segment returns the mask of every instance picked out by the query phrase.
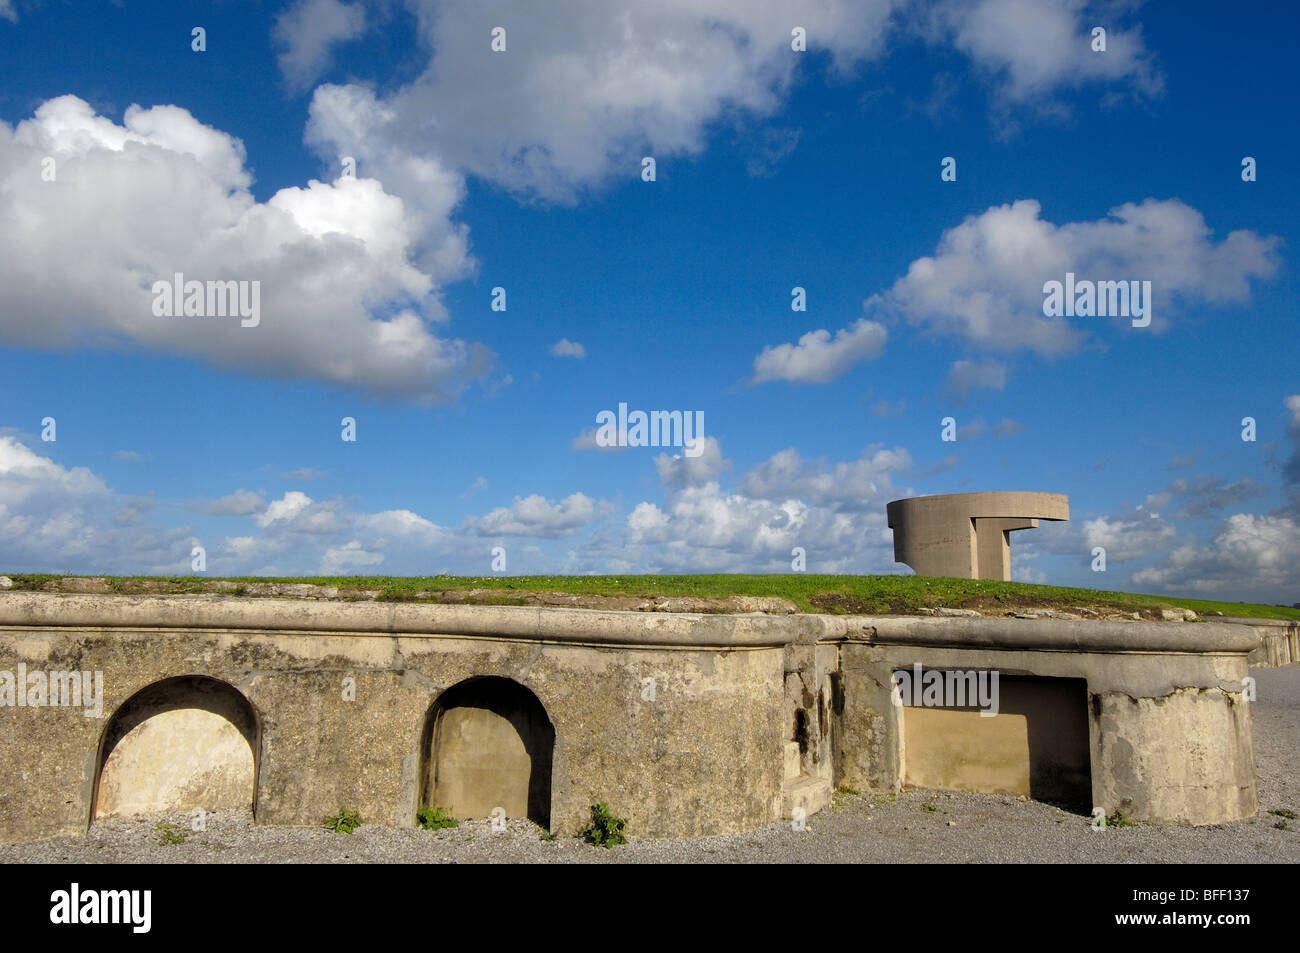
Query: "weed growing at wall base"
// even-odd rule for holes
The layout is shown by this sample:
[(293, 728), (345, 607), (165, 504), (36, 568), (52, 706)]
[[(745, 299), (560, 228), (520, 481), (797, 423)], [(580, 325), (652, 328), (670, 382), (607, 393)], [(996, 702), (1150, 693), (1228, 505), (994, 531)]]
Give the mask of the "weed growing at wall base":
[(324, 826), (333, 832), (351, 834), (357, 828), (363, 825), (362, 816), (357, 812), (341, 807), (336, 815), (325, 817)]
[(627, 843), (624, 833), (628, 819), (613, 817), (606, 803), (602, 802), (591, 806), (591, 824), (580, 831), (580, 835), (587, 843), (606, 848)]
[(420, 828), (427, 830), (450, 828), (459, 828), (459, 820), (448, 815), (440, 808), (431, 808), (426, 806), (419, 809), (417, 813), (417, 822)]
[(178, 831), (175, 825), (170, 823), (159, 823), (155, 828), (159, 833), (159, 842), (160, 846), (180, 845), (186, 842), (187, 833), (183, 831)]

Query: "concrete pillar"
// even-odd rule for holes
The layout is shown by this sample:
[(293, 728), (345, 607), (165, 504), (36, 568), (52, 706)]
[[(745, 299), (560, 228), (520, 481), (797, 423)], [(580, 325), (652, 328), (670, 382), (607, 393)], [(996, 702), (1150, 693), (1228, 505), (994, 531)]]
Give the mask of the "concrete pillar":
[(975, 578), (1011, 581), (1010, 543), (1009, 532), (1022, 529), (1037, 528), (1038, 519), (983, 518), (972, 519), (975, 528), (977, 561)]

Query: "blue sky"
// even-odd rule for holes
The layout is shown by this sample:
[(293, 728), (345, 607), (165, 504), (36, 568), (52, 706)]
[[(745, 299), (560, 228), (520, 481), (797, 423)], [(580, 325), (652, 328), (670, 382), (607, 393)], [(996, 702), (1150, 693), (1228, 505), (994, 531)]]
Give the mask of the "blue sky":
[[(1295, 378), (1296, 202), (1291, 5), (1246, 3), (1226, 18), (1212, 6), (1040, 0), (659, 4), (364, 2), (75, 4), (0, 1), (0, 571), (187, 573), (200, 545), (210, 574), (488, 573), (498, 545), (511, 573), (788, 572), (797, 546), (813, 572), (896, 573), (884, 504), (907, 495), (1009, 489), (1068, 493), (1072, 520), (1013, 536), (1013, 575), (1030, 581), (1291, 603), (1300, 598), (1300, 382)], [(1089, 279), (1151, 281), (1153, 319), (1043, 316), (1043, 283), (1070, 272)], [(259, 324), (223, 316), (157, 317), (151, 286), (179, 271), (193, 279), (260, 282)], [(597, 413), (628, 408), (703, 412), (705, 441), (698, 448), (594, 447)], [(940, 181), (943, 157), (956, 158), (956, 181)], [(956, 419), (958, 440), (941, 440), (942, 418)], [(356, 419), (357, 440), (340, 439), (342, 418)], [(806, 30), (807, 51), (790, 48), (794, 26)], [(793, 287), (806, 289), (806, 311), (791, 310)], [(1256, 440), (1242, 440), (1242, 417), (1256, 419)], [(655, 181), (641, 179), (643, 156), (655, 157)], [(491, 50), (494, 26), (506, 29), (506, 50)], [(1242, 181), (1245, 156), (1257, 160), (1257, 180)], [(506, 289), (506, 311), (491, 309), (493, 288)]]

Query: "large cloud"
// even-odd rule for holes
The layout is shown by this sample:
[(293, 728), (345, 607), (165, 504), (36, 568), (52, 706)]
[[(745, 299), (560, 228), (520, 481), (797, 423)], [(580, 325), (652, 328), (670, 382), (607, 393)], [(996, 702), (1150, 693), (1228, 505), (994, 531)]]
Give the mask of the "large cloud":
[(718, 441), (712, 435), (702, 438), (696, 456), (688, 456), (683, 453), (670, 455), (662, 452), (654, 460), (664, 492), (671, 492), (685, 487), (702, 485), (716, 479), (723, 470), (731, 467), (731, 461), (724, 459)]
[[(580, 187), (618, 175), (636, 177), (640, 155), (668, 156), (702, 150), (709, 125), (731, 110), (768, 116), (778, 108), (801, 59), (791, 49), (791, 28), (804, 27), (810, 49), (828, 50), (842, 69), (880, 51), (887, 21), (899, 0), (826, 0), (815, 4), (762, 0), (671, 0), (650, 4), (628, 0), (558, 0), (545, 4), (473, 0), (411, 0), (420, 37), (432, 56), (423, 75), (390, 97), (379, 99), (356, 85), (319, 87), (312, 104), (312, 137), (330, 151), (358, 150), (368, 158), (440, 155), (456, 166), (512, 188), (563, 200)], [(506, 52), (490, 49), (491, 33), (497, 26), (506, 30)]]
[(1192, 518), (1210, 516), (1212, 512), (1266, 493), (1266, 487), (1251, 480), (1225, 481), (1207, 474), (1202, 474), (1192, 478), (1180, 478), (1171, 482), (1165, 490), (1149, 495), (1144, 502), (1145, 508), (1162, 512), (1176, 501), (1180, 507), (1173, 515), (1179, 518)]
[(828, 464), (826, 460), (804, 461), (793, 447), (782, 450), (750, 471), (741, 482), (742, 490), (750, 497), (775, 500), (794, 498), (805, 499), (817, 505), (845, 511), (862, 510), (869, 506), (880, 507), (883, 496), (893, 493), (892, 475), (910, 469), (914, 461), (906, 449), (896, 447), (892, 450), (880, 449), (856, 461)]
[(27, 571), (104, 570), (116, 565), (131, 565), (147, 572), (176, 572), (183, 556), (187, 564), (191, 538), (189, 527), (160, 528), (144, 524), (153, 504), (148, 499), (134, 499), (114, 494), (102, 479), (84, 467), (67, 468), (33, 450), (12, 436), (0, 436), (0, 557), (5, 561), (0, 571)]
[[(1153, 589), (1226, 595), (1232, 598), (1260, 597), (1273, 599), (1278, 592), (1294, 596), (1300, 591), (1300, 524), (1285, 515), (1236, 514), (1224, 521), (1209, 546), (1199, 547), (1189, 543), (1174, 550), (1160, 565), (1134, 572), (1133, 583)], [(1289, 602), (1300, 601), (1299, 596)]]
[[(545, 4), (488, 0), (407, 0), (431, 59), (421, 76), (390, 95), (382, 96), (359, 84), (318, 87), (312, 103), (310, 137), (325, 155), (363, 155), (375, 167), (393, 167), (429, 155), (514, 190), (567, 201), (584, 187), (617, 177), (635, 178), (642, 154), (669, 157), (702, 151), (712, 126), (735, 118), (745, 127), (778, 111), (810, 54), (828, 53), (834, 70), (842, 74), (881, 56), (891, 35), (906, 41), (916, 34), (904, 26), (917, 4), (912, 0), (668, 0), (650, 4), (635, 0), (554, 0)], [(1112, 29), (1107, 54), (1091, 53), (1084, 4), (1076, 0), (989, 0), (943, 3), (910, 23), (932, 41), (954, 45), (971, 59), (978, 72), (995, 76), (1006, 99), (1018, 106), (1092, 79), (1154, 92), (1160, 84), (1136, 30)], [(761, 128), (754, 148), (758, 154), (790, 151), (799, 133)], [(805, 29), (809, 54), (791, 52), (792, 28)], [(491, 31), (498, 26), (506, 31), (506, 51), (492, 52)], [(771, 160), (756, 163), (761, 175)], [(400, 185), (395, 192), (414, 200)]]
[(17, 506), (23, 505), (34, 499), (52, 496), (100, 497), (109, 493), (108, 488), (100, 478), (84, 467), (65, 468), (46, 457), (42, 457), (12, 436), (0, 436), (0, 505)]
[(782, 499), (757, 499), (737, 491), (726, 491), (713, 481), (702, 486), (688, 487), (670, 497), (663, 506), (646, 500), (636, 505), (626, 520), (626, 531), (600, 556), (614, 571), (699, 571), (722, 572), (790, 571), (794, 548), (804, 548), (807, 570), (813, 572), (897, 572), (901, 568), (893, 563), (890, 534), (881, 505), (871, 512), (840, 512), (793, 497)]
[[(253, 200), (241, 142), (173, 106), (127, 109), (122, 125), (96, 114), (83, 100), (68, 95), (47, 102), (14, 129), (0, 122), (0, 341), (38, 347), (135, 344), (210, 361), (221, 367), (276, 377), (309, 378), (378, 395), (433, 403), (450, 401), (489, 360), (484, 349), (434, 335), (431, 322), (444, 319), (437, 285), (468, 270), (463, 233), (445, 223), (444, 240), (424, 250), (433, 268), (413, 264), (417, 233), (401, 202), (372, 179), (352, 178), (281, 190), (263, 204)], [(178, 272), (190, 279), (260, 281), (261, 319), (255, 327), (242, 327), (239, 318), (167, 318), (154, 315), (152, 285)], [(430, 182), (445, 212), (458, 201), (463, 182), (454, 176)], [(55, 181), (42, 181), (45, 159), (55, 160)]]
[(788, 569), (793, 547), (804, 547), (809, 571), (895, 571), (883, 509), (890, 475), (911, 462), (905, 450), (878, 450), (854, 462), (803, 461), (793, 450), (779, 453), (743, 478), (741, 490), (722, 490), (716, 478), (728, 465), (712, 437), (700, 458), (660, 456), (657, 461), (665, 502), (641, 501), (624, 517), (615, 517), (617, 506), (577, 492), (557, 501), (535, 494), (462, 521), (458, 527), (442, 527), (408, 509), (364, 512), (340, 498), (319, 501), (296, 489), (274, 498), (240, 489), (213, 501), (194, 501), (189, 509), (206, 514), (204, 527), (158, 525), (160, 514), (149, 498), (118, 495), (86, 468), (66, 468), (34, 452), (13, 437), (0, 438), (0, 553), (12, 561), (0, 571), (52, 571), (172, 574), (189, 572), (192, 545), (204, 545), (211, 575), (490, 572), (491, 546), (501, 540), (509, 551), (511, 572), (597, 572), (677, 570), (747, 571)]
[(511, 535), (549, 538), (578, 532), (607, 508), (598, 506), (597, 502), (579, 492), (554, 503), (537, 494), (515, 499), (511, 506), (496, 508), (483, 517), (470, 519), (465, 524), (467, 529), (483, 537)]
[(1083, 523), (1083, 541), (1089, 555), (1094, 547), (1105, 548), (1108, 563), (1145, 558), (1168, 548), (1175, 541), (1176, 531), (1174, 527), (1154, 514), (1142, 512), (1136, 512), (1125, 516), (1115, 517), (1100, 517)]
[(586, 549), (604, 571), (702, 571), (723, 572), (790, 571), (794, 548), (804, 549), (808, 572), (895, 572), (900, 569), (892, 560), (892, 538), (885, 519), (884, 504), (893, 491), (891, 476), (911, 466), (911, 455), (904, 449), (870, 449), (857, 461), (804, 460), (793, 447), (779, 452), (743, 475), (736, 490), (724, 490), (716, 476), (731, 463), (722, 458), (720, 449), (712, 439), (704, 455), (693, 461), (661, 455), (657, 462), (665, 503), (642, 501), (632, 508), (619, 534), (595, 534)]
[(1176, 199), (1146, 201), (1113, 207), (1105, 219), (1056, 225), (1042, 218), (1039, 202), (1028, 199), (988, 209), (944, 233), (934, 255), (917, 259), (887, 292), (869, 299), (866, 306), (902, 316), (909, 323), (939, 335), (957, 337), (982, 348), (1003, 351), (1025, 348), (1047, 356), (1078, 350), (1091, 330), (1112, 319), (1044, 317), (1042, 285), (1049, 280), (1063, 281), (1068, 271), (1085, 280), (1139, 280), (1152, 282), (1152, 330), (1163, 327), (1178, 301), (1218, 304), (1248, 300), (1251, 280), (1272, 276), (1277, 267), (1280, 238), (1237, 229), (1216, 244), (1201, 212)]
[[(1282, 471), (1282, 489), (1287, 495), (1286, 504), (1268, 513), (1236, 513), (1219, 523), (1209, 545), (1183, 544), (1154, 566), (1133, 573), (1134, 584), (1171, 591), (1181, 590), (1237, 598), (1254, 598), (1290, 604), (1300, 601), (1300, 395), (1289, 395), (1282, 401), (1289, 415), (1287, 433), (1294, 450)], [(1263, 488), (1248, 479), (1227, 484), (1201, 475), (1193, 480), (1177, 480), (1153, 502), (1182, 501), (1184, 510), (1200, 515), (1260, 494)]]

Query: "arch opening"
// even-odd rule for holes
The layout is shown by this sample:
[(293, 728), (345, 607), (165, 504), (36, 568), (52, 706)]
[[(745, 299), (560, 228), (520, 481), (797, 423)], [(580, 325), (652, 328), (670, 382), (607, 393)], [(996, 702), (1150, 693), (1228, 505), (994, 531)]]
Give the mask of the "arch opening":
[(90, 821), (123, 814), (180, 812), (201, 808), (207, 812), (255, 806), (260, 747), (260, 730), (254, 709), (241, 692), (224, 681), (206, 676), (190, 675), (164, 679), (143, 688), (121, 705), (110, 719), (102, 736), (97, 760)]
[(444, 691), (431, 708), (422, 736), (421, 805), (440, 808), (458, 819), (487, 818), (497, 808), (503, 808), (508, 818), (526, 817), (549, 830), (551, 809), (551, 788), (555, 730), (540, 700), (526, 687), (505, 677), (477, 677), (459, 683)]

